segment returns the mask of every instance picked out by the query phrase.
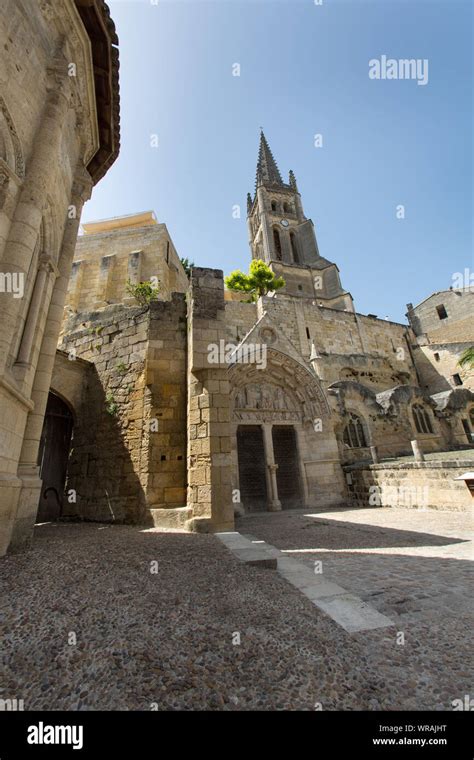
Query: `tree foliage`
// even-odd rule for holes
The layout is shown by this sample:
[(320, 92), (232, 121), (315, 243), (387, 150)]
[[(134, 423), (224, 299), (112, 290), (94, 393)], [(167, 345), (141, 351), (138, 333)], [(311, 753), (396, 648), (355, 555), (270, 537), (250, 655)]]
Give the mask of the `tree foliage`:
[(474, 346), (471, 346), (464, 351), (459, 360), (459, 366), (464, 367), (468, 369), (474, 369)]
[(195, 266), (194, 262), (190, 262), (188, 258), (181, 258), (180, 260), (183, 267), (188, 278), (189, 278), (191, 273), (191, 269)]
[(139, 282), (135, 284), (128, 280), (127, 283), (127, 291), (141, 306), (145, 306), (149, 305), (151, 301), (157, 300), (159, 292), (159, 287), (157, 287), (150, 281)]
[(240, 270), (233, 271), (230, 275), (225, 278), (225, 283), (228, 289), (234, 291), (248, 293), (250, 297), (249, 301), (256, 301), (259, 297), (278, 290), (285, 286), (285, 280), (281, 277), (276, 277), (268, 265), (263, 261), (259, 259), (255, 259), (250, 263), (249, 272), (250, 273), (246, 274)]

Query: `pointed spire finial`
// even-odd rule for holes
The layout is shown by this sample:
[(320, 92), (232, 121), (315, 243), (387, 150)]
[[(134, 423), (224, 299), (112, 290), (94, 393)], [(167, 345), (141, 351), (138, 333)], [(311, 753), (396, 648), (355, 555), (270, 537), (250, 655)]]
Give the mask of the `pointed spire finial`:
[(250, 192), (248, 192), (247, 195), (247, 212), (249, 213), (251, 210), (253, 202), (252, 199)]
[(257, 165), (256, 180), (257, 186), (261, 184), (277, 184), (282, 185), (284, 184), (277, 165), (264, 134), (263, 130), (261, 127), (258, 160)]
[(289, 183), (292, 188), (297, 191), (297, 185), (295, 176), (293, 171), (290, 168), (289, 175)]

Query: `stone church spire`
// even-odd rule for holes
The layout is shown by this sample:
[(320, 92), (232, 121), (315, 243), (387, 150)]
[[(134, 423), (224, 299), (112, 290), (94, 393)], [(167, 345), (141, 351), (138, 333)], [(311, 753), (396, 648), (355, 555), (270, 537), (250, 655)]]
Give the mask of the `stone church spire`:
[(315, 303), (327, 305), (331, 308), (353, 311), (352, 297), (341, 286), (338, 268), (334, 263), (322, 257), (319, 252), (313, 222), (305, 216), (301, 198), (294, 172), (289, 170), (288, 183), (284, 182), (264, 134), (261, 129), (256, 176), (256, 188), (254, 197), (247, 195), (247, 225), (249, 242), (252, 258), (262, 260), (269, 265), (276, 274), (284, 277), (286, 284), (281, 293), (300, 298), (309, 298)]
[(274, 158), (262, 129), (260, 135), (260, 141), (256, 175), (256, 185), (257, 187), (263, 184), (284, 185), (283, 181), (277, 165)]

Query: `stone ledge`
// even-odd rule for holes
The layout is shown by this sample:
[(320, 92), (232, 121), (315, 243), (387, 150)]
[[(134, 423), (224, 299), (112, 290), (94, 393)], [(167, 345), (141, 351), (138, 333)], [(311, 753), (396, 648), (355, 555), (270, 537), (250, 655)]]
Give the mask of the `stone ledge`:
[(192, 516), (192, 508), (188, 507), (180, 507), (178, 508), (161, 508), (155, 509), (151, 508), (149, 511), (155, 528), (159, 528), (171, 530), (189, 530), (189, 523)]

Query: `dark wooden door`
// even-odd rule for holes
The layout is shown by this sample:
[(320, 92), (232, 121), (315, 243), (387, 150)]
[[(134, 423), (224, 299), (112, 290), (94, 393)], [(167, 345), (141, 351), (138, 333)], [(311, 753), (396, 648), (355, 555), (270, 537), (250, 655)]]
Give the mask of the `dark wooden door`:
[(40, 476), (42, 480), (42, 488), (38, 512), (38, 522), (54, 520), (61, 516), (68, 461), (73, 427), (73, 417), (67, 405), (56, 395), (50, 393), (49, 395), (40, 444), (39, 455)]
[(277, 479), (278, 495), (283, 508), (289, 508), (301, 506), (301, 487), (296, 436), (296, 432), (293, 426), (287, 425), (273, 425), (272, 432), (275, 463), (279, 466), (276, 473)]
[(243, 425), (238, 427), (237, 434), (240, 493), (241, 501), (247, 511), (264, 510), (267, 506), (267, 496), (265, 455), (264, 451), (263, 432), (261, 426)]

